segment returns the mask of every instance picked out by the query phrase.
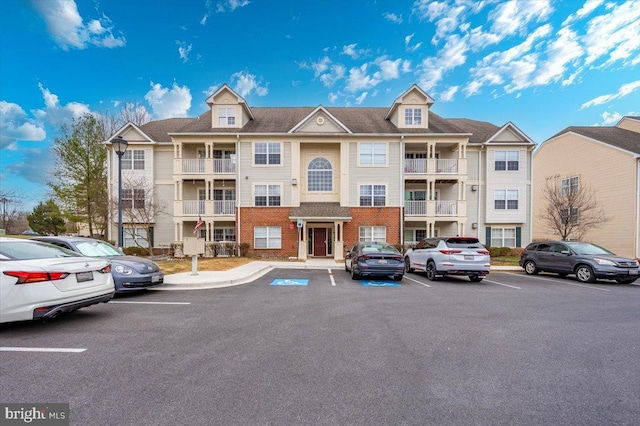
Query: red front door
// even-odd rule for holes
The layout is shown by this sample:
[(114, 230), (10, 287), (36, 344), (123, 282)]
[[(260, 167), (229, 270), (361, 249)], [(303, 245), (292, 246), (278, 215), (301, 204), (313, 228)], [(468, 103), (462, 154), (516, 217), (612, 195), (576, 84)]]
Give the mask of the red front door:
[(314, 246), (313, 255), (316, 256), (327, 256), (327, 232), (326, 228), (314, 228), (313, 237), (313, 248)]

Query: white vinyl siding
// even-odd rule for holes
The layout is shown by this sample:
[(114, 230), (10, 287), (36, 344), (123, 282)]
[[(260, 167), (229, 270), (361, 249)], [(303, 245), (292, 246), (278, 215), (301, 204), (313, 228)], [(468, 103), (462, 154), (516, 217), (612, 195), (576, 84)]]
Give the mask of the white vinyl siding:
[(359, 144), (359, 165), (364, 166), (387, 166), (387, 143), (367, 143), (363, 142)]

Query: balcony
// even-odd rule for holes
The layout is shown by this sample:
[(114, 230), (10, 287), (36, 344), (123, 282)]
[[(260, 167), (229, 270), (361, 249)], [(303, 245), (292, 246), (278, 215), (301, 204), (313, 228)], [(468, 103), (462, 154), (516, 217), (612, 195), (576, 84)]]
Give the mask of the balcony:
[(405, 201), (405, 217), (457, 217), (466, 215), (466, 201), (445, 200), (441, 201)]
[(405, 159), (405, 166), (404, 170), (406, 175), (422, 175), (426, 174), (445, 175), (457, 175), (466, 174), (466, 159)]
[(202, 159), (174, 159), (174, 174), (193, 175), (210, 175), (214, 174), (223, 175), (235, 175), (236, 171), (236, 159)]
[(235, 216), (235, 212), (236, 202), (233, 200), (228, 201), (210, 200), (184, 200), (174, 202), (176, 209), (173, 211), (180, 212), (182, 216)]

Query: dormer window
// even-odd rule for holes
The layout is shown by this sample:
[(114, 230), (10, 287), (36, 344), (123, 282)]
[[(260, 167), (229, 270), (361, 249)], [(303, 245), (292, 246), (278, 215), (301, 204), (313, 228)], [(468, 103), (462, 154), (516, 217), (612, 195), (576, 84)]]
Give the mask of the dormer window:
[(235, 125), (236, 121), (236, 115), (235, 108), (219, 108), (219, 125), (224, 126), (231, 126)]
[(421, 109), (419, 108), (406, 108), (405, 111), (405, 125), (410, 126), (417, 125), (421, 125), (422, 123), (422, 118)]

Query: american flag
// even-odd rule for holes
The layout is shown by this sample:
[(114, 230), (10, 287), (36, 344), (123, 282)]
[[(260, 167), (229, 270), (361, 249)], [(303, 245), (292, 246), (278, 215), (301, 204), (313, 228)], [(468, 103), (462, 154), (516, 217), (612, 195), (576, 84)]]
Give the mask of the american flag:
[(202, 220), (200, 216), (196, 224), (193, 232), (194, 236), (197, 235), (197, 232), (200, 227), (203, 226), (205, 222)]

